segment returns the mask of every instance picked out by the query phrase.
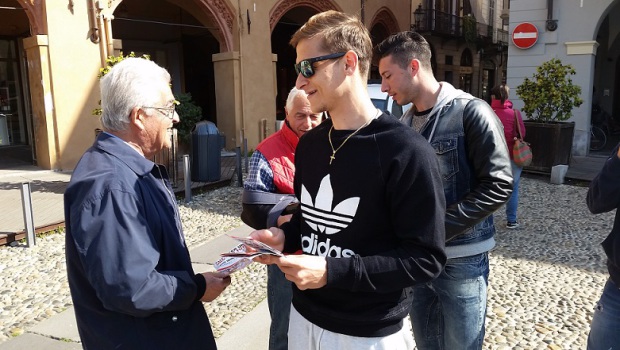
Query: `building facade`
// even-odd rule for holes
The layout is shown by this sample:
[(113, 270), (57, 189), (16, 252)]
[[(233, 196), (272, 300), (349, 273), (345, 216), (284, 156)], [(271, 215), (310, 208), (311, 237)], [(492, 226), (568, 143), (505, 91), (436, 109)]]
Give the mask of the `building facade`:
[[(572, 154), (581, 156), (589, 154), (590, 127), (591, 113), (593, 104), (598, 105), (617, 121), (620, 117), (620, 24), (609, 19), (620, 15), (620, 0), (577, 0), (571, 1), (549, 0), (510, 0), (509, 30), (511, 34), (517, 25), (524, 22), (532, 23), (538, 30), (538, 41), (529, 49), (520, 49), (511, 42), (509, 48), (507, 84), (514, 88), (521, 84), (524, 78), (532, 76), (538, 66), (553, 58), (558, 58), (565, 64), (570, 64), (576, 69), (576, 75), (572, 77), (573, 83), (581, 86), (583, 103), (580, 107), (573, 110), (573, 115), (569, 121), (575, 122), (575, 130), (572, 149)], [(511, 97), (517, 109), (523, 106), (522, 101), (511, 92)]]
[[(501, 0), (404, 1), (400, 0), (90, 0), (81, 1), (0, 0), (0, 157), (11, 150), (27, 149), (19, 156), (45, 169), (72, 170), (85, 149), (92, 144), (100, 120), (91, 113), (99, 104), (98, 72), (108, 56), (123, 53), (149, 54), (154, 61), (168, 69), (172, 76), (172, 88), (175, 93), (190, 92), (194, 100), (203, 110), (204, 118), (214, 122), (225, 136), (227, 148), (239, 147), (246, 138), (250, 149), (275, 130), (276, 119), (283, 119), (285, 99), (296, 78), (294, 71), (295, 51), (288, 43), (292, 34), (313, 14), (332, 9), (359, 15), (370, 31), (375, 44), (392, 33), (413, 28), (427, 37), (433, 46), (437, 77), (484, 98), (493, 83), (503, 79), (505, 48), (496, 30), (501, 30)], [(444, 25), (456, 28), (446, 36)], [(448, 22), (440, 20), (445, 12), (450, 15)], [(463, 18), (470, 20), (464, 25)]]
[(505, 0), (423, 0), (414, 5), (412, 28), (425, 36), (431, 45), (433, 60), (432, 64), (436, 78), (450, 83), (454, 86), (490, 102), (490, 90), (496, 85), (505, 81), (508, 41), (507, 28), (502, 19)]

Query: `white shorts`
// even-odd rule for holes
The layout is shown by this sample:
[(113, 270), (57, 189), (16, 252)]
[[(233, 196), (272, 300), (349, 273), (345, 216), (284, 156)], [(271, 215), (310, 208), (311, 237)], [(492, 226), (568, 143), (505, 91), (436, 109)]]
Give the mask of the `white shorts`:
[(340, 350), (351, 349), (357, 350), (361, 349), (376, 350), (412, 350), (414, 347), (414, 342), (408, 317), (403, 320), (403, 327), (396, 333), (383, 337), (359, 337), (346, 335), (329, 331), (315, 325), (307, 320), (301, 315), (297, 311), (293, 306), (291, 306), (288, 336), (288, 350)]

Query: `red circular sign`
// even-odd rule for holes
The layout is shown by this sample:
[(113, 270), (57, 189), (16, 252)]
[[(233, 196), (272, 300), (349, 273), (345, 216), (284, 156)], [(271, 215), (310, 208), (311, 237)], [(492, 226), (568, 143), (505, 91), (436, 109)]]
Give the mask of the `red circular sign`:
[(517, 25), (514, 29), (512, 33), (512, 40), (516, 47), (522, 49), (526, 49), (530, 48), (537, 42), (538, 38), (538, 31), (535, 25), (528, 22), (524, 22)]

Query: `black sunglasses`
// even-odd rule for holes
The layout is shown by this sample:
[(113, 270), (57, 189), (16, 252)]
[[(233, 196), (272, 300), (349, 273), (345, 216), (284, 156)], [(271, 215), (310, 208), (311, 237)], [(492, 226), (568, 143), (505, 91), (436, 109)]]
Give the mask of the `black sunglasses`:
[(309, 78), (315, 74), (313, 63), (325, 60), (343, 57), (347, 52), (339, 52), (341, 53), (336, 53), (323, 56), (320, 56), (303, 60), (298, 63), (294, 65), (295, 70), (297, 75), (302, 74), (305, 78)]

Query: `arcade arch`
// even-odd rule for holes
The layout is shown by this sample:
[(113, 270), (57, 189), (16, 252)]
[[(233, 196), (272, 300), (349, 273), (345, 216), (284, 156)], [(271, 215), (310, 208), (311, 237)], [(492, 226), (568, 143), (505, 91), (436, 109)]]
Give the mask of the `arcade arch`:
[(154, 7), (152, 2), (145, 0), (124, 0), (113, 7), (112, 31), (116, 53), (121, 50), (125, 53), (149, 54), (154, 61), (168, 69), (172, 77), (172, 89), (175, 94), (186, 92), (191, 93), (193, 101), (203, 109), (203, 118), (217, 123), (217, 103), (215, 95), (215, 77), (212, 56), (224, 50), (230, 50), (233, 45), (230, 26), (232, 26), (231, 18), (225, 12), (215, 15), (210, 7), (215, 3), (224, 6), (222, 1), (205, 3), (204, 1), (184, 2), (176, 0), (158, 2)]

